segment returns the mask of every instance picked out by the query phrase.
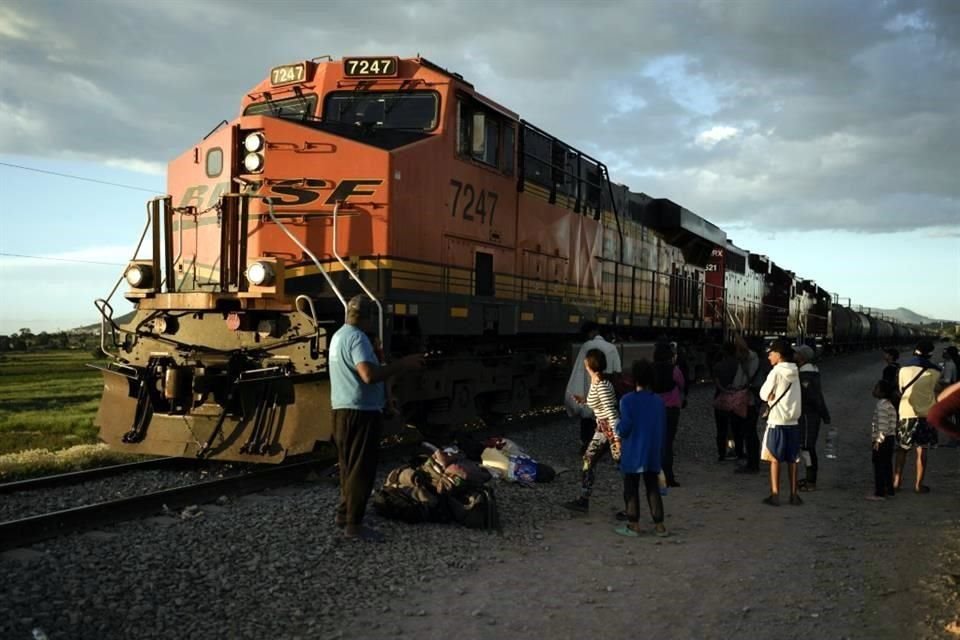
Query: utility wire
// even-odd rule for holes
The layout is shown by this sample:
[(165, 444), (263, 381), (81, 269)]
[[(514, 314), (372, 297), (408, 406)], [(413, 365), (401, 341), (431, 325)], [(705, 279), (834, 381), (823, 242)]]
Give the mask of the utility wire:
[(145, 192), (162, 195), (156, 190), (106, 181), (90, 178), (24, 166), (12, 163), (0, 162), (0, 165), (13, 168), (61, 177), (84, 181)]
[(35, 259), (64, 262), (89, 264), (111, 266), (124, 266), (123, 264), (117, 263), (101, 262), (85, 260), (53, 257), (6, 253), (0, 252), (0, 256), (9, 257), (31, 259)]

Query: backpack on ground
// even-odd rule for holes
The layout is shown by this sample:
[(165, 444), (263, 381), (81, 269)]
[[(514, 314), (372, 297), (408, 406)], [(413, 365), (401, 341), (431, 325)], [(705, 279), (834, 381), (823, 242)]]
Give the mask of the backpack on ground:
[(452, 520), (468, 528), (481, 529), (493, 529), (500, 530), (500, 524), (497, 504), (494, 492), (491, 487), (481, 487), (477, 488), (470, 488), (448, 494), (446, 500), (450, 515)]
[(389, 472), (382, 488), (373, 496), (371, 503), (376, 512), (383, 517), (413, 524), (428, 522), (456, 522), (470, 528), (499, 530), (500, 525), (496, 499), (492, 488), (484, 485), (485, 481), (491, 479), (489, 472), (481, 466), (447, 450), (443, 455), (434, 455), (415, 465), (402, 465)]
[(409, 490), (397, 487), (391, 487), (385, 486), (375, 493), (371, 500), (371, 505), (380, 516), (390, 519), (397, 520), (412, 524), (432, 521), (431, 513), (429, 507), (415, 498)]

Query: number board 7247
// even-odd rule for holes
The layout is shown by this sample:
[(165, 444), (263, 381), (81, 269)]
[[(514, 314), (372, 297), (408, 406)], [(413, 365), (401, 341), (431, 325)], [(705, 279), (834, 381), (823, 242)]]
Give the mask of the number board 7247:
[(347, 77), (394, 77), (398, 75), (398, 58), (394, 57), (365, 57), (361, 58), (344, 58), (344, 75)]

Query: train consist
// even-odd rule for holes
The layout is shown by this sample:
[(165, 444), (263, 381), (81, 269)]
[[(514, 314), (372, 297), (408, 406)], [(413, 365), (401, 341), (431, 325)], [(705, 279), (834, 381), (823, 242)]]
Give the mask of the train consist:
[(136, 312), (128, 324), (115, 324), (108, 298), (97, 302), (104, 319), (103, 346), (112, 359), (103, 369), (104, 391), (97, 419), (102, 439), (115, 448), (141, 453), (269, 462), (308, 452), (330, 437), (327, 344), (344, 319), (345, 300), (361, 292), (375, 301), (380, 315), (377, 339), (387, 358), (413, 352), (430, 353), (425, 370), (394, 381), (389, 391), (394, 424), (450, 425), (488, 414), (517, 412), (558, 399), (557, 384), (568, 372), (571, 346), (585, 321), (595, 321), (620, 340), (628, 361), (633, 347), (663, 333), (690, 344), (720, 341), (732, 334), (783, 336), (829, 348), (851, 349), (908, 339), (907, 328), (839, 304), (835, 295), (764, 257), (735, 246), (718, 226), (666, 198), (653, 198), (611, 181), (606, 165), (478, 93), (469, 81), (422, 58), (367, 57), (302, 61), (278, 67), (241, 98), (241, 116), (220, 125), (168, 166), (168, 195), (148, 202), (145, 232), (123, 277)]

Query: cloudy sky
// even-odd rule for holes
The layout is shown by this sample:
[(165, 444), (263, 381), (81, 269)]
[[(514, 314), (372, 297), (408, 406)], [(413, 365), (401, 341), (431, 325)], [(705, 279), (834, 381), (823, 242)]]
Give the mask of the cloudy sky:
[(154, 2), (5, 0), (0, 5), (0, 255), (0, 334), (24, 327), (49, 330), (89, 323), (97, 316), (90, 301), (109, 293), (143, 226), (145, 199), (164, 190), (164, 165), (221, 121), (237, 115), (240, 96), (276, 65), (322, 55), (422, 55), (467, 77), (481, 91), (555, 135), (605, 161), (614, 179), (653, 196), (668, 197), (723, 227), (737, 244), (773, 259), (864, 307), (908, 307), (929, 317), (960, 318), (960, 2), (839, 1), (575, 1), (240, 2), (233, 0), (158, 0)]

